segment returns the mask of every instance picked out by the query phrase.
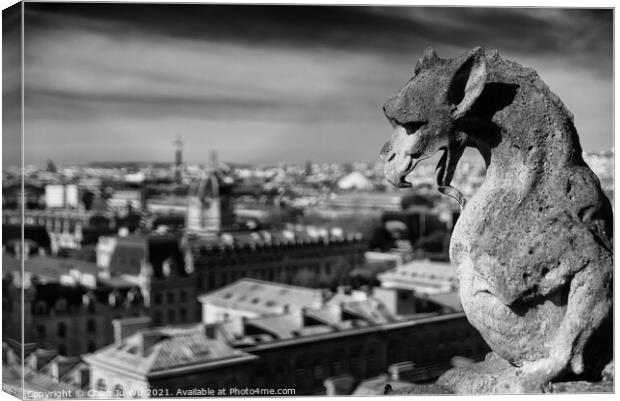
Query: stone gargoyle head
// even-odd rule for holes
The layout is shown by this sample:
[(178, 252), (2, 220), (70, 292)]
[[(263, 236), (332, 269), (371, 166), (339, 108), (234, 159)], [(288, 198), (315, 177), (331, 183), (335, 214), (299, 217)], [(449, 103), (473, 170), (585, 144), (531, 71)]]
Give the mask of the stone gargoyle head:
[(459, 127), (485, 87), (487, 72), (485, 54), (482, 48), (478, 47), (455, 59), (440, 59), (432, 48), (427, 48), (415, 67), (415, 74), (399, 92), (396, 96), (389, 99), (383, 107), (385, 115), (394, 129), (391, 137), (381, 150), (381, 158), (384, 164), (384, 172), (388, 181), (397, 187), (409, 187), (413, 184), (404, 179), (416, 166), (419, 161), (429, 158), (439, 151), (444, 150), (436, 170), (436, 178), (439, 191), (456, 199), (463, 206), (463, 200), (461, 193), (449, 186), (457, 164), (466, 146), (466, 139)]

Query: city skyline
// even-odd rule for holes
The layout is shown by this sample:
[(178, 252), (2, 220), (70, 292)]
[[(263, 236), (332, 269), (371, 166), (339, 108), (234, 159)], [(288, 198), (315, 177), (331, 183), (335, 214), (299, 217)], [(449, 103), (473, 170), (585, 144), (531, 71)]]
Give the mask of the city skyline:
[[(380, 107), (412, 74), (413, 66), (425, 47), (432, 45), (442, 57), (453, 57), (476, 45), (497, 48), (502, 56), (534, 68), (573, 113), (584, 151), (605, 150), (613, 146), (612, 13), (608, 10), (384, 7), (175, 5), (115, 4), (26, 4), (25, 90), (25, 164), (44, 165), (48, 158), (61, 165), (103, 161), (173, 161), (173, 141), (180, 132), (186, 145), (183, 159), (191, 163), (206, 163), (210, 150), (217, 150), (222, 160), (242, 163), (273, 164), (277, 162), (345, 162), (378, 160), (378, 150), (391, 131)], [(3, 167), (16, 164), (16, 148), (5, 136), (17, 128), (4, 120), (5, 133)], [(5, 94), (20, 89), (5, 84)]]

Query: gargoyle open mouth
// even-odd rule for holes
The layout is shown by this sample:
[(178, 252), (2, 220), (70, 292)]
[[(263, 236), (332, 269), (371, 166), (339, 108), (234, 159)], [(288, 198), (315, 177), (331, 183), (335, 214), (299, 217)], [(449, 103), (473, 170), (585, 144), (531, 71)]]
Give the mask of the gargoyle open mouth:
[(444, 152), (436, 167), (436, 179), (438, 187), (438, 191), (456, 200), (462, 208), (464, 208), (466, 200), (460, 191), (450, 185), (455, 171), (456, 166), (462, 155), (465, 148), (464, 146), (456, 144), (450, 144), (447, 148), (443, 148)]
[(398, 185), (399, 188), (407, 188), (412, 187), (412, 183), (405, 180), (406, 176), (415, 168), (419, 160), (418, 160), (414, 162), (414, 158), (411, 156), (409, 156), (409, 161), (407, 166), (403, 172), (400, 178), (400, 181)]
[(400, 177), (400, 181), (398, 187), (401, 188), (405, 188), (412, 187), (412, 183), (405, 180), (408, 174), (412, 172), (417, 166), (420, 162), (430, 158), (435, 155), (432, 153), (421, 157), (417, 154), (408, 155), (409, 161), (406, 168), (403, 171)]

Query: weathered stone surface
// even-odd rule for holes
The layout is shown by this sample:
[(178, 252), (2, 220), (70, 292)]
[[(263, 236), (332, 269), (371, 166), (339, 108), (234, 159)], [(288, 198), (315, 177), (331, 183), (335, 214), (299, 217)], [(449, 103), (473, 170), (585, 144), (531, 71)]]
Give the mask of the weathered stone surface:
[(476, 363), (466, 368), (453, 368), (440, 377), (437, 383), (459, 394), (509, 394), (532, 393), (540, 393), (549, 392), (550, 388), (546, 385), (538, 380), (536, 376), (532, 375), (528, 375), (519, 368), (512, 365), (500, 358)]
[(438, 384), (432, 383), (430, 384), (413, 384), (409, 387), (404, 388), (393, 392), (388, 395), (433, 395), (454, 394), (453, 390)]
[(612, 361), (605, 367), (602, 373), (602, 379), (605, 381), (613, 381), (614, 377), (614, 362)]
[(590, 382), (584, 381), (576, 381), (574, 382), (568, 382), (552, 383), (550, 392), (553, 393), (614, 393), (613, 381)]
[[(490, 371), (491, 361), (447, 372), (444, 382), (460, 393), (473, 386), (480, 392), (533, 391), (546, 388), (549, 382), (571, 377), (597, 381), (612, 355), (612, 299), (613, 241), (611, 204), (601, 190), (599, 181), (582, 159), (582, 152), (571, 114), (532, 69), (501, 58), (497, 52), (476, 48), (455, 59), (441, 59), (429, 48), (416, 66), (414, 78), (383, 106), (385, 114), (394, 127), (394, 133), (381, 151), (386, 177), (393, 184), (402, 187), (411, 186), (405, 178), (419, 160), (428, 158), (440, 150), (444, 152), (436, 171), (438, 190), (458, 200), (463, 208), (451, 238), (450, 257), (459, 277), (462, 304), (470, 322), (478, 329), (494, 352), (509, 364), (500, 371)], [(458, 190), (450, 186), (455, 167), (467, 146), (478, 148), (488, 167), (485, 181), (467, 205)], [(478, 384), (462, 384), (474, 375)]]

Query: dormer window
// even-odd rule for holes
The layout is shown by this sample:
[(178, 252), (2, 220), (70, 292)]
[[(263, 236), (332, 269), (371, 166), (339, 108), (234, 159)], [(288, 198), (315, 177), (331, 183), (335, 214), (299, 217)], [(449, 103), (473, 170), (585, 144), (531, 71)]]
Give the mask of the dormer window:
[(35, 315), (45, 315), (47, 312), (47, 306), (45, 302), (43, 301), (38, 301), (35, 305)]
[(57, 336), (61, 338), (64, 338), (66, 335), (67, 328), (65, 323), (63, 322), (59, 322), (57, 326)]
[(61, 313), (67, 312), (67, 309), (68, 307), (66, 299), (62, 298), (61, 298), (57, 300), (55, 304), (55, 308), (56, 312)]
[(164, 277), (169, 277), (171, 273), (171, 265), (170, 260), (166, 259), (162, 264), (162, 273)]
[(108, 297), (108, 301), (109, 305), (113, 307), (118, 305), (119, 299), (119, 295), (118, 295), (115, 290), (114, 292), (111, 292)]

